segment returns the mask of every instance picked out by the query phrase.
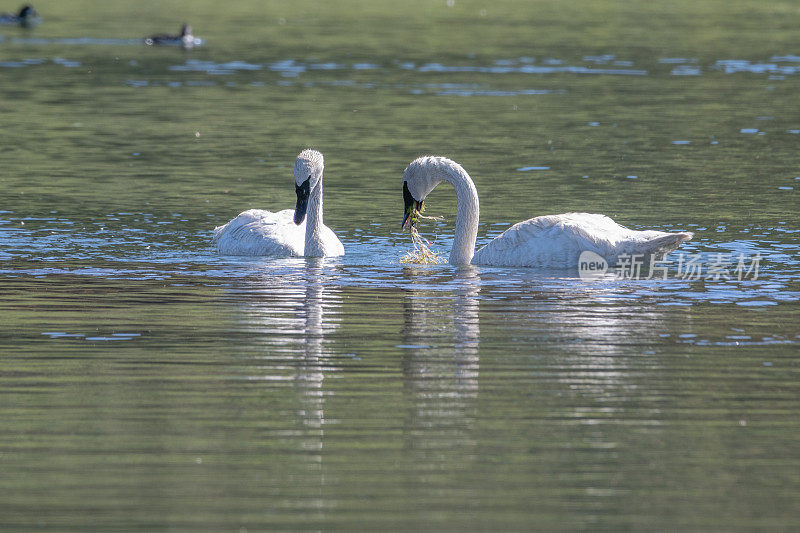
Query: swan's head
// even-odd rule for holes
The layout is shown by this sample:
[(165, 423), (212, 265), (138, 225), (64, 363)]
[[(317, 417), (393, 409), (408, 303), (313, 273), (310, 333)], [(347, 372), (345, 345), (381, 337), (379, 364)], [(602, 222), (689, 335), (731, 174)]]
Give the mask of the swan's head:
[(190, 25), (185, 23), (182, 26), (181, 33), (181, 37), (191, 37), (192, 35), (192, 29)]
[(322, 154), (315, 150), (307, 149), (300, 153), (296, 160), (294, 168), (294, 174), (297, 198), (296, 208), (294, 218), (294, 222), (298, 225), (302, 224), (305, 218), (308, 204), (308, 200), (312, 192), (316, 190), (321, 184), (324, 166), (324, 162)]
[(415, 225), (423, 208), (423, 203), (428, 194), (443, 180), (441, 176), (444, 171), (455, 163), (450, 160), (442, 157), (427, 156), (418, 158), (411, 162), (404, 171), (403, 178), (404, 213), (401, 229), (405, 229)]

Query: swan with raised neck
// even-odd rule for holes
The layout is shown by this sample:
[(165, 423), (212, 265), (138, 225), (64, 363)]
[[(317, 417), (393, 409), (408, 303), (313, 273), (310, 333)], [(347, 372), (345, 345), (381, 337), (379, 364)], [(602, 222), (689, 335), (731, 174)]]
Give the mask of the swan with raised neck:
[(319, 151), (309, 149), (300, 153), (295, 161), (294, 174), (298, 200), (294, 216), (295, 225), (302, 225), (304, 217), (307, 217), (304, 240), (304, 256), (311, 257), (319, 257), (335, 254), (327, 253), (324, 229), (329, 229), (324, 225), (323, 216), (323, 180), (324, 160), (322, 155)]
[(475, 252), (479, 215), (478, 193), (473, 181), (461, 165), (445, 157), (425, 156), (416, 159), (409, 164), (403, 175), (403, 190), (405, 206), (402, 228), (413, 225), (427, 195), (442, 181), (450, 182), (456, 191), (457, 205), (454, 240), (449, 259), (450, 264), (461, 265), (465, 264), (559, 268), (576, 268), (582, 251), (591, 251), (605, 258), (609, 265), (616, 265), (619, 256), (641, 254), (646, 261), (653, 256), (661, 257), (693, 237), (689, 232), (669, 233), (651, 230), (641, 231), (633, 230), (618, 224), (605, 215), (585, 213), (569, 213), (536, 217), (517, 223)]
[(306, 149), (297, 156), (294, 167), (294, 180), (297, 199), (295, 211), (287, 209), (274, 213), (266, 210), (252, 209), (241, 213), (227, 224), (215, 228), (213, 240), (219, 253), (227, 255), (268, 256), (301, 256), (310, 257), (339, 256), (344, 254), (343, 245), (330, 228), (325, 225), (323, 219), (323, 182), (324, 160), (320, 151)]

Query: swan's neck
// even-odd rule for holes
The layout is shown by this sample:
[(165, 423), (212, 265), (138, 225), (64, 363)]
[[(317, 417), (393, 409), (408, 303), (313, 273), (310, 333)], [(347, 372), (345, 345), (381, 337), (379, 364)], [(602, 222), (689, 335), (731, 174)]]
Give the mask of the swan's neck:
[(440, 177), (454, 186), (457, 198), (457, 206), (454, 241), (449, 260), (450, 264), (469, 264), (474, 254), (479, 218), (479, 203), (477, 191), (473, 181), (462, 167), (448, 168)]
[(321, 178), (317, 185), (311, 192), (308, 205), (304, 249), (304, 256), (309, 257), (323, 257), (325, 253), (322, 239), (323, 219), (323, 186)]

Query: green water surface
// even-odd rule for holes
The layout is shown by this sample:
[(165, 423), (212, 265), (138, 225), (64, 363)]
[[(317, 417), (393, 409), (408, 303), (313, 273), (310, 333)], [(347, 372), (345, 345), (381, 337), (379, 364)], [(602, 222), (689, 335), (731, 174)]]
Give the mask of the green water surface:
[[(0, 25), (0, 528), (11, 531), (541, 531), (564, 530), (792, 531), (800, 528), (800, 251), (799, 5), (790, 1), (556, 2), (413, 1), (271, 2), (37, 1), (44, 22), (32, 30)], [(574, 272), (402, 265), (397, 261), (412, 243), (400, 230), (402, 170), (422, 154), (447, 155), (462, 164), (476, 181), (481, 203), (480, 245), (520, 219), (575, 210), (605, 213), (628, 227), (694, 231), (696, 237), (673, 255), (668, 280), (580, 280)], [(325, 154), (325, 220), (346, 246), (343, 259), (220, 258), (210, 244), (211, 230), (247, 208), (284, 209), (294, 206), (291, 166), (297, 153), (310, 146)], [(762, 258), (759, 275), (738, 279), (680, 278), (678, 254)], [(435, 249), (446, 254), (452, 241), (456, 196), (444, 185), (428, 196), (426, 213), (444, 216), (421, 227)], [(142, 36), (176, 30), (186, 20), (205, 44), (192, 50), (144, 47)]]

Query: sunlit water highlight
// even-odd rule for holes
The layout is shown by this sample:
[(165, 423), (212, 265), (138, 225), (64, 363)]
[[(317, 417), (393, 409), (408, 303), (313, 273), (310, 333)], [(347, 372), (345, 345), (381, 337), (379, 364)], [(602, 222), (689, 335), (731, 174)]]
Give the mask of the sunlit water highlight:
[[(45, 276), (55, 274), (72, 274), (124, 279), (168, 279), (174, 275), (207, 277), (224, 279), (250, 276), (277, 269), (276, 276), (281, 277), (284, 268), (300, 267), (306, 263), (303, 259), (246, 258), (218, 256), (211, 243), (211, 231), (193, 231), (191, 222), (178, 213), (163, 218), (147, 213), (112, 213), (87, 225), (56, 216), (39, 218), (14, 216), (13, 212), (0, 212), (0, 239), (4, 244), (0, 258), (7, 262), (0, 272), (4, 276)], [(783, 242), (786, 237), (795, 237), (800, 231), (783, 227), (774, 228), (752, 227), (741, 229), (740, 235), (758, 235), (758, 240), (742, 237), (734, 240), (690, 242), (666, 258), (667, 273), (649, 276), (656, 279), (612, 280), (602, 283), (603, 290), (611, 292), (618, 286), (626, 298), (655, 298), (651, 304), (686, 305), (703, 302), (755, 305), (800, 301), (800, 292), (792, 289), (800, 279), (800, 246)], [(403, 286), (406, 282), (400, 275), (404, 268), (398, 259), (413, 246), (409, 234), (391, 231), (387, 237), (375, 237), (363, 240), (340, 231), (347, 253), (343, 258), (326, 260), (342, 271), (342, 283), (378, 288)], [(577, 270), (552, 270), (503, 269), (483, 267), (479, 269), (510, 280), (541, 279), (565, 288), (575, 286), (583, 288), (588, 282), (579, 278)], [(735, 269), (737, 261), (746, 259), (749, 268), (756, 255), (760, 258), (756, 272), (736, 274)], [(444, 254), (449, 248), (453, 238), (443, 235), (433, 247)], [(500, 234), (508, 225), (494, 225), (477, 247)], [(700, 265), (698, 270), (684, 270), (679, 266), (691, 260)], [(448, 266), (431, 267), (445, 275), (459, 270)], [(716, 274), (708, 270), (714, 263), (725, 268)], [(521, 167), (518, 171), (545, 170), (549, 167)], [(649, 277), (644, 269), (641, 278)]]

